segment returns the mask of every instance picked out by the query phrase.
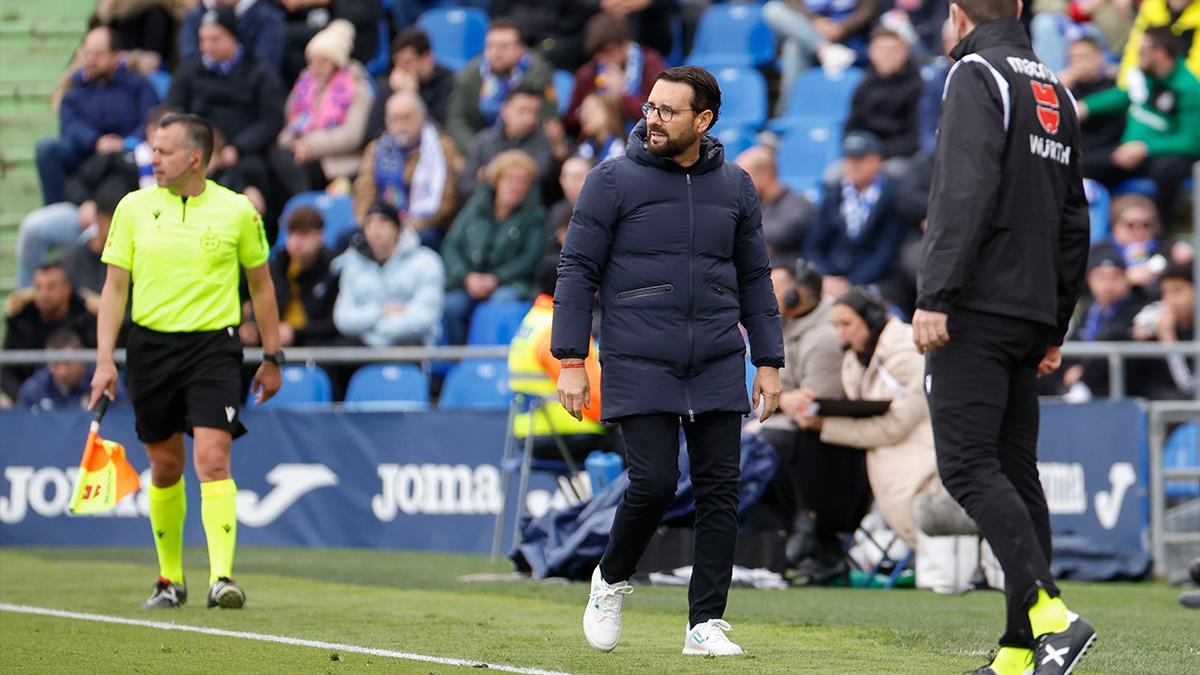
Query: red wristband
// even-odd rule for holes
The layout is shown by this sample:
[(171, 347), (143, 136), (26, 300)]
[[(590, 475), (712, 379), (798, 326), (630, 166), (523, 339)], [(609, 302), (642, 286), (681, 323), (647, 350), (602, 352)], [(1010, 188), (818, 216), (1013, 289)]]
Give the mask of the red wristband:
[(586, 364), (582, 363), (571, 363), (567, 364), (561, 364), (561, 368), (565, 369), (580, 368), (584, 368)]

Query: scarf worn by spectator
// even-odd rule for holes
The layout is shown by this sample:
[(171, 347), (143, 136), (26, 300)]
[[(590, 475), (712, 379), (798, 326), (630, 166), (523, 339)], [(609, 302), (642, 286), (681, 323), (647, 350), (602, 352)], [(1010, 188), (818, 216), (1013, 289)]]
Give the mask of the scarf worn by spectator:
[(595, 165), (611, 158), (620, 156), (625, 154), (625, 142), (618, 136), (614, 135), (602, 145), (594, 139), (589, 139), (582, 142), (576, 150), (575, 155), (582, 158), (592, 160)]
[(882, 177), (877, 177), (874, 183), (861, 193), (857, 189), (849, 180), (843, 180), (842, 187), (842, 195), (841, 214), (846, 224), (846, 230), (851, 239), (857, 240), (860, 236), (870, 214), (881, 194)]
[(210, 71), (222, 75), (228, 75), (239, 64), (243, 57), (244, 52), (243, 47), (239, 44), (233, 57), (225, 61), (217, 61), (206, 55), (202, 54), (201, 58), (203, 66)]
[[(636, 42), (631, 42), (627, 51), (624, 70), (624, 91), (619, 93), (625, 96), (638, 96), (642, 86), (642, 74), (644, 62), (644, 54), (642, 48)], [(606, 68), (604, 64), (599, 64), (596, 70), (595, 85), (596, 90), (603, 95), (607, 93), (607, 85)]]
[(133, 154), (135, 163), (138, 170), (138, 177), (139, 187), (143, 188), (155, 186), (157, 182), (153, 172), (152, 159), (153, 152), (151, 146), (145, 141), (141, 141), (134, 149)]
[(480, 64), (481, 84), (479, 98), (479, 110), (487, 125), (492, 125), (498, 116), (500, 108), (511, 89), (519, 85), (532, 62), (530, 54), (526, 53), (515, 66), (507, 77), (501, 77), (492, 72), (486, 59), (482, 59)]
[(288, 129), (297, 136), (303, 136), (316, 130), (335, 128), (343, 124), (354, 99), (356, 84), (355, 78), (347, 68), (336, 71), (324, 87), (309, 70), (305, 70), (295, 85), (292, 107)]
[(405, 180), (406, 150), (391, 134), (385, 133), (380, 137), (375, 154), (375, 174), (377, 190), (381, 200), (393, 206), (400, 212), (412, 217), (425, 218), (434, 216), (440, 208), (446, 184), (447, 165), (436, 126), (427, 121), (422, 127), (419, 144), (419, 157), (413, 174), (411, 187)]

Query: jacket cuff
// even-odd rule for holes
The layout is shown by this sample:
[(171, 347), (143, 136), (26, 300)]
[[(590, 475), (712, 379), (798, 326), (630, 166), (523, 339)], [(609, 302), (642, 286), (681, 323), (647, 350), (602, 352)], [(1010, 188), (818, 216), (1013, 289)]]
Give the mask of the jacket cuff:
[(917, 309), (948, 314), (952, 307), (952, 303), (944, 300), (928, 297), (919, 298), (916, 304)]

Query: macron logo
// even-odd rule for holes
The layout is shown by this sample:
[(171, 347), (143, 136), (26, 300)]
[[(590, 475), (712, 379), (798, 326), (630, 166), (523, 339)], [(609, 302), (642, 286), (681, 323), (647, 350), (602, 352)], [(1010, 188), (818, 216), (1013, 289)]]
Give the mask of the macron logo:
[(228, 422), (232, 423), (233, 420), (236, 414), (236, 408), (232, 406), (227, 406), (224, 408)]

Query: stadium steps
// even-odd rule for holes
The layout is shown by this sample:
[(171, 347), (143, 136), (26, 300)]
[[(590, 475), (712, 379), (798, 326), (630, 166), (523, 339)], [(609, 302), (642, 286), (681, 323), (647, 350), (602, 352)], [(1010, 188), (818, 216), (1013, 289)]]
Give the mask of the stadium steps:
[(50, 95), (84, 33), (87, 18), (95, 6), (95, 0), (58, 0), (37, 2), (29, 0), (0, 0), (0, 298), (15, 286), (15, 244), (18, 225), (25, 214), (41, 205), (40, 188), (33, 160), (34, 147), (39, 139), (57, 133), (57, 115), (49, 106)]

